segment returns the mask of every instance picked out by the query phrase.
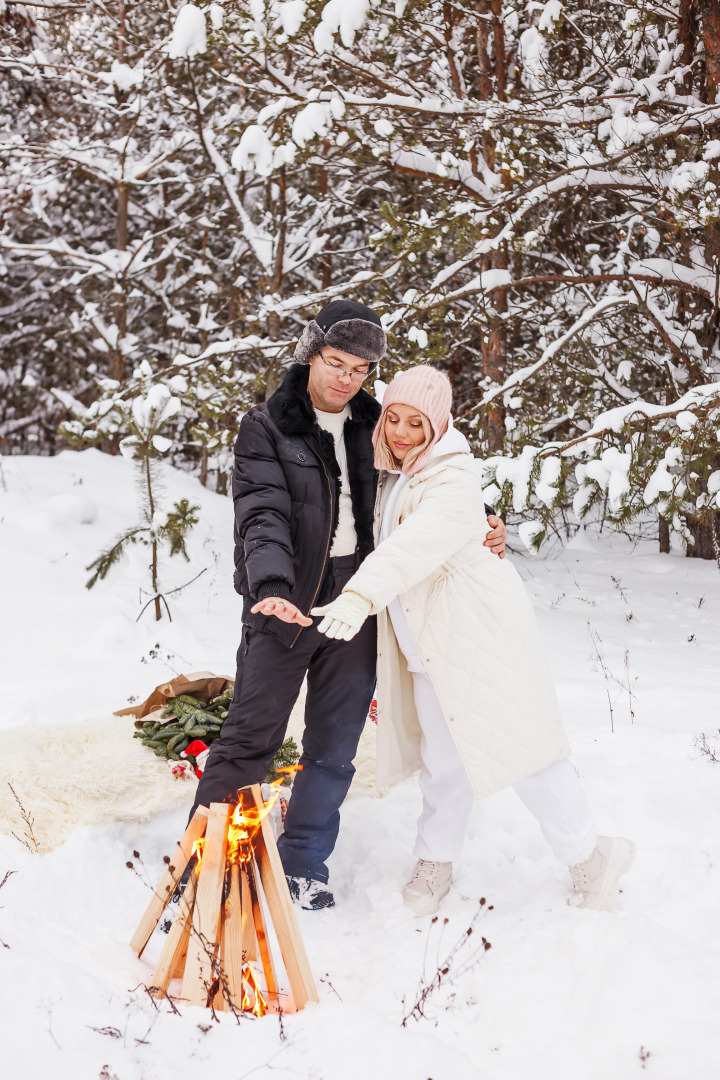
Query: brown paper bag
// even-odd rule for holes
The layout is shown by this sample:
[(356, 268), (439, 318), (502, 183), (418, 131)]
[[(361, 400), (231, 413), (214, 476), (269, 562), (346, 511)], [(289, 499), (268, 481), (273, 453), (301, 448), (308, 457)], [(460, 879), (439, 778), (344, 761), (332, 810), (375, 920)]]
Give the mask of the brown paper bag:
[(234, 679), (222, 676), (217, 676), (209, 672), (198, 672), (185, 675), (181, 674), (155, 688), (148, 698), (143, 702), (114, 712), (113, 715), (120, 716), (132, 715), (136, 717), (135, 728), (142, 728), (143, 723), (150, 721), (170, 722), (171, 717), (162, 718), (161, 714), (168, 698), (188, 694), (205, 703), (220, 694), (230, 685), (234, 685)]

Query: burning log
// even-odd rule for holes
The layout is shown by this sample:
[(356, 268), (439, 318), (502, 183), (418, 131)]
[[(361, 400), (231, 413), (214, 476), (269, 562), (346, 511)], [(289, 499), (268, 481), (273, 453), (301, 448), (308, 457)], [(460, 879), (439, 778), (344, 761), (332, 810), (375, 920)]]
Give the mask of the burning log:
[[(273, 797), (265, 803), (258, 784), (241, 790), (237, 807), (216, 803), (196, 811), (132, 939), (131, 946), (141, 956), (188, 864), (193, 867), (151, 980), (150, 989), (156, 996), (167, 995), (172, 978), (182, 979), (181, 998), (190, 1004), (262, 1015), (269, 1010), (293, 1011), (319, 999), (268, 816), (282, 781), (275, 782)], [(282, 1001), (267, 932), (266, 906), (273, 927), (291, 991), (291, 1001)], [(263, 976), (252, 965), (259, 958)]]

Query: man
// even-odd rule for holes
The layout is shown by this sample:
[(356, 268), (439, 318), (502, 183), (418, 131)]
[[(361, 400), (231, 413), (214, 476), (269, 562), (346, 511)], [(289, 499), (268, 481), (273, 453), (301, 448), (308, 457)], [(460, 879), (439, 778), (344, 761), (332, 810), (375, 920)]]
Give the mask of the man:
[[(306, 909), (332, 906), (326, 862), (334, 847), (339, 827), (339, 810), (354, 775), (353, 759), (374, 692), (376, 660), (376, 620), (370, 618), (351, 642), (332, 640), (319, 633), (308, 612), (335, 599), (373, 546), (373, 517), (376, 481), (371, 436), (380, 413), (380, 405), (361, 385), (375, 371), (387, 348), (380, 318), (370, 309), (354, 301), (336, 300), (325, 306), (306, 327), (295, 349), (294, 364), (269, 402), (251, 409), (242, 419), (235, 448), (233, 495), (235, 511), (235, 588), (244, 597), (243, 624), (234, 697), (219, 740), (214, 743), (197, 790), (196, 805), (235, 800), (240, 787), (261, 781), (284, 737), (290, 713), (306, 676), (307, 690), (302, 758), (278, 846), (292, 896)], [(496, 518), (487, 542), (497, 554), (504, 555), (506, 529)]]

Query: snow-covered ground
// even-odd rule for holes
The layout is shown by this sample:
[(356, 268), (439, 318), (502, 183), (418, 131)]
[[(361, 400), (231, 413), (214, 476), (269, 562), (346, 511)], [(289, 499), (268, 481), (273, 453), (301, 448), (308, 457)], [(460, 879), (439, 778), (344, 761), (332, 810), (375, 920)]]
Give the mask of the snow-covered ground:
[[(166, 810), (143, 827), (83, 828), (57, 849), (41, 857), (0, 833), (0, 891), (2, 1075), (10, 1080), (181, 1080), (246, 1077), (403, 1080), (623, 1080), (643, 1074), (663, 1080), (718, 1076), (720, 993), (720, 768), (695, 746), (702, 732), (712, 747), (720, 725), (717, 690), (720, 653), (720, 581), (715, 564), (656, 554), (653, 547), (584, 534), (543, 557), (515, 556), (540, 617), (573, 749), (601, 831), (626, 835), (637, 842), (638, 856), (614, 913), (583, 912), (568, 907), (566, 871), (556, 865), (536, 826), (512, 791), (476, 805), (465, 852), (439, 921), (415, 920), (402, 906), (399, 890), (412, 864), (411, 846), (419, 799), (414, 780), (395, 788), (385, 799), (348, 799), (331, 870), (338, 905), (332, 912), (298, 913), (322, 1002), (278, 1024), (277, 1018), (211, 1021), (204, 1010), (153, 1004), (143, 991), (157, 945), (140, 961), (126, 944), (148, 900), (149, 887), (125, 866), (136, 848), (153, 883), (184, 824), (186, 808)], [(231, 587), (231, 504), (182, 473), (166, 470), (167, 500), (185, 496), (202, 504), (202, 520), (188, 543), (192, 561), (165, 560), (162, 579), (167, 590), (205, 573), (170, 600), (174, 622), (154, 623), (151, 610), (134, 620), (149, 595), (142, 549), (88, 593), (85, 567), (135, 515), (132, 469), (125, 461), (88, 451), (46, 458), (4, 458), (0, 475), (0, 568), (3, 605), (1, 727), (67, 723), (105, 715), (147, 692), (174, 672), (205, 669), (233, 674), (241, 606)], [(410, 1018), (422, 975), (429, 980), (479, 912), (479, 897), (488, 901), (420, 1019)], [(59, 776), (72, 765), (69, 757), (54, 763)]]

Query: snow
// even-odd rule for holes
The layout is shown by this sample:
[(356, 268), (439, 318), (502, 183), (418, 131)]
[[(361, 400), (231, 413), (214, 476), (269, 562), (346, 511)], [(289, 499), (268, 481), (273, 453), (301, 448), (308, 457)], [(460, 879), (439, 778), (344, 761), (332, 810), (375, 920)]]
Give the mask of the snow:
[(325, 102), (311, 102), (297, 114), (292, 127), (292, 139), (299, 146), (303, 146), (317, 136), (327, 135), (332, 126), (333, 112), (329, 103)]
[(100, 73), (98, 77), (103, 81), (115, 85), (121, 92), (127, 92), (134, 87), (142, 85), (144, 72), (141, 64), (134, 68), (116, 59), (112, 62), (110, 73)]
[(546, 34), (552, 34), (555, 30), (562, 17), (563, 5), (559, 0), (548, 0), (541, 13), (538, 23), (538, 28), (541, 33)]
[(172, 36), (168, 48), (168, 54), (171, 59), (188, 58), (205, 52), (207, 48), (207, 32), (205, 16), (204, 12), (192, 3), (188, 3), (179, 11), (174, 24)]
[(333, 51), (334, 43), (334, 35), (339, 32), (342, 43), (348, 50), (353, 46), (356, 32), (362, 28), (371, 6), (371, 0), (330, 0), (323, 7), (321, 21), (314, 33), (314, 42), (316, 50), (320, 53)]
[(523, 510), (528, 496), (531, 472), (537, 452), (532, 446), (523, 447), (519, 456), (513, 459), (505, 458), (488, 458), (485, 463), (486, 467), (494, 469), (495, 481), (501, 486), (508, 481), (513, 487), (513, 508), (519, 512)]
[(533, 550), (532, 545), (534, 539), (543, 533), (544, 527), (542, 523), (538, 520), (526, 520), (521, 522), (518, 528), (518, 533), (522, 542), (528, 550)]
[(221, 4), (215, 3), (211, 3), (208, 8), (208, 12), (210, 16), (211, 23), (213, 30), (219, 30), (224, 26), (225, 12)]
[[(560, 476), (561, 470), (561, 463), (559, 457), (553, 455), (545, 458), (542, 463), (540, 474), (535, 489), (537, 496), (546, 506), (551, 507), (557, 497), (558, 492), (555, 485)], [(520, 536), (526, 542), (521, 528)], [(525, 525), (530, 524), (525, 521)]]
[[(48, 856), (32, 855), (13, 837), (0, 834), (0, 890), (4, 1075), (39, 1080), (204, 1080), (217, 1075), (336, 1080), (535, 1080), (635, 1080), (642, 1075), (659, 1080), (714, 1076), (720, 1051), (717, 902), (720, 885), (720, 767), (698, 749), (698, 736), (717, 747), (717, 670), (720, 659), (720, 602), (716, 565), (588, 530), (538, 556), (511, 555), (529, 590), (541, 626), (578, 769), (602, 831), (634, 838), (639, 852), (614, 912), (597, 914), (568, 908), (566, 872), (556, 864), (534, 822), (511, 790), (476, 805), (455, 881), (436, 922), (412, 919), (401, 903), (400, 889), (411, 867), (414, 823), (421, 804), (415, 780), (396, 786), (384, 800), (359, 795), (347, 801), (330, 873), (338, 904), (331, 912), (297, 912), (321, 1002), (284, 1021), (284, 1041), (276, 1018), (236, 1023), (226, 1014), (216, 1023), (201, 1009), (154, 1007), (143, 991), (159, 942), (140, 961), (126, 945), (147, 903), (150, 888), (124, 866), (137, 849), (153, 884), (184, 824), (186, 807), (167, 809), (146, 823), (82, 828)], [(88, 564), (136, 515), (132, 468), (125, 460), (91, 450), (52, 457), (3, 457), (0, 489), (1, 583), (4, 605), (2, 726), (18, 728), (102, 718), (179, 670), (233, 671), (241, 604), (232, 590), (232, 500), (204, 489), (193, 477), (163, 465), (166, 504), (185, 496), (202, 506), (200, 523), (187, 541), (191, 562), (165, 558), (160, 565), (165, 589), (183, 584), (205, 567), (203, 577), (170, 599), (174, 622), (155, 623), (149, 609), (137, 623), (139, 589), (147, 586), (147, 551), (115, 568), (91, 593), (83, 588)], [(428, 1020), (401, 1022), (413, 1006), (423, 970), (430, 977), (476, 916), (480, 896), (488, 899), (473, 936), (485, 935), (493, 948), (449, 976), (427, 1005)], [(593, 660), (588, 623), (596, 635), (611, 682)], [(49, 765), (60, 774), (73, 766), (71, 745)]]
[(385, 118), (382, 118), (374, 122), (373, 126), (376, 133), (382, 137), (390, 137), (393, 133), (395, 129), (393, 124)]
[(511, 284), (512, 280), (512, 275), (510, 271), (505, 269), (493, 269), (482, 272), (480, 276), (481, 286), (484, 291), (488, 291)]
[(685, 431), (690, 431), (697, 423), (698, 418), (696, 414), (688, 410), (683, 410), (676, 416), (675, 421), (680, 430)]
[(667, 462), (663, 461), (656, 468), (651, 475), (643, 494), (643, 500), (648, 507), (654, 503), (662, 492), (670, 492), (673, 488), (673, 478), (668, 470)]
[(283, 32), (290, 37), (295, 35), (301, 27), (307, 5), (305, 0), (286, 0), (286, 2), (279, 3), (275, 6), (275, 10), (281, 22)]
[(250, 125), (245, 130), (238, 145), (232, 155), (231, 163), (234, 168), (240, 171), (255, 171), (262, 176), (270, 175), (273, 170), (273, 147), (264, 129), (258, 125)]

